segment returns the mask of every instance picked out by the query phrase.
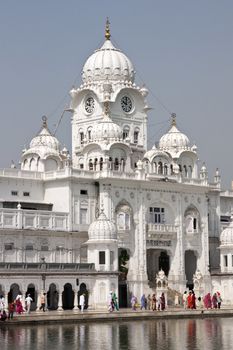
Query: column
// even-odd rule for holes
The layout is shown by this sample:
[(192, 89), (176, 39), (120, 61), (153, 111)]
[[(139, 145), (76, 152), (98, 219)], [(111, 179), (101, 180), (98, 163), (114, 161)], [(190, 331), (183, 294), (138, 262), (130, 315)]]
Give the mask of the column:
[(106, 259), (105, 270), (108, 271), (110, 271), (110, 251), (108, 248), (106, 251), (105, 249)]
[(62, 292), (58, 291), (58, 297), (59, 295), (58, 302), (58, 309), (56, 310), (61, 311), (63, 310), (62, 305)]
[(78, 310), (78, 291), (76, 289), (72, 290), (74, 291), (74, 306), (73, 310)]

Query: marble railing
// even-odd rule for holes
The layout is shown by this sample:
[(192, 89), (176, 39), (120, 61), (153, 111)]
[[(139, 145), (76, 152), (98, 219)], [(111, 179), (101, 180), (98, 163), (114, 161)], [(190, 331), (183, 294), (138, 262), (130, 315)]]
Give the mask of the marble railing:
[(83, 270), (95, 270), (95, 265), (92, 263), (15, 263), (3, 262), (1, 263), (0, 264), (0, 270), (26, 270), (41, 271), (45, 272), (46, 271), (51, 271), (61, 270), (65, 271), (74, 270), (82, 271)]
[(156, 238), (159, 236), (166, 238), (171, 237), (176, 235), (176, 233), (177, 229), (176, 229), (175, 225), (167, 224), (158, 224), (148, 223), (147, 226), (147, 238), (151, 239)]
[(63, 213), (50, 211), (34, 210), (11, 209), (1, 208), (0, 211), (0, 228), (5, 229), (3, 228), (10, 229), (39, 229), (54, 230), (69, 231), (69, 226), (68, 213)]

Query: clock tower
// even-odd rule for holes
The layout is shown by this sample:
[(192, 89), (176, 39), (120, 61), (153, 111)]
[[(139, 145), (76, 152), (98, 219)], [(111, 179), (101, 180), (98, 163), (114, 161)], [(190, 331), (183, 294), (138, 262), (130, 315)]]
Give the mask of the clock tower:
[[(105, 41), (101, 48), (96, 50), (87, 60), (82, 71), (82, 78), (83, 82), (78, 89), (74, 88), (70, 91), (71, 99), (71, 107), (74, 111), (72, 122), (72, 150), (73, 166), (82, 169), (90, 169), (88, 161), (93, 162), (93, 156), (96, 160), (100, 155), (100, 153), (97, 158), (97, 151), (100, 147), (99, 143), (113, 142), (118, 142), (119, 146), (120, 163), (126, 156), (131, 158), (126, 160), (129, 166), (128, 170), (134, 171), (137, 165), (138, 160), (142, 159), (143, 154), (147, 149), (147, 107), (145, 98), (148, 92), (145, 87), (140, 88), (134, 83), (135, 75), (135, 70), (129, 58), (120, 50), (114, 47), (110, 39), (110, 33), (109, 22), (107, 19), (105, 33)], [(108, 127), (103, 131), (102, 140), (96, 138), (96, 129), (99, 123), (103, 126), (103, 121), (106, 121), (106, 116), (108, 120)], [(121, 134), (120, 139), (114, 139), (115, 135), (111, 134), (112, 129), (116, 129), (121, 130)], [(92, 153), (90, 158), (90, 151), (96, 148), (96, 152)], [(106, 153), (100, 158), (106, 157)]]

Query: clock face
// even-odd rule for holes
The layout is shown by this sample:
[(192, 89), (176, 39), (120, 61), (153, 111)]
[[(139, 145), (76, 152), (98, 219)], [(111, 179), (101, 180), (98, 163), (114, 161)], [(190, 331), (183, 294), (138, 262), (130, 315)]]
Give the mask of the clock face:
[(95, 104), (95, 102), (93, 98), (94, 97), (88, 97), (85, 102), (85, 108), (86, 112), (90, 114), (91, 113), (93, 112)]
[(132, 109), (132, 103), (131, 99), (127, 96), (123, 96), (121, 99), (121, 106), (124, 112), (129, 113)]

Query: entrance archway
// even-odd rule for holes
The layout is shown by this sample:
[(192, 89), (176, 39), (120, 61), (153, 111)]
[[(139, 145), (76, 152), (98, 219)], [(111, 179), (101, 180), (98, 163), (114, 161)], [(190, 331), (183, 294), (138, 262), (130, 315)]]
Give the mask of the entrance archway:
[(57, 310), (58, 306), (58, 293), (56, 289), (56, 286), (53, 282), (51, 285), (50, 283), (49, 289), (47, 293), (47, 301), (48, 309), (51, 310)]
[(163, 270), (166, 276), (168, 276), (169, 271), (170, 267), (170, 261), (169, 256), (166, 251), (162, 251), (160, 254), (159, 259), (159, 270)]
[(26, 296), (28, 296), (28, 294), (30, 294), (30, 298), (31, 297), (33, 301), (31, 303), (31, 311), (35, 311), (37, 307), (37, 290), (36, 292), (34, 284), (29, 284), (26, 292)]
[(11, 285), (10, 290), (8, 294), (8, 303), (10, 303), (14, 301), (16, 299), (17, 295), (22, 294), (20, 290), (20, 288), (18, 284), (15, 283)]
[(62, 306), (64, 310), (72, 310), (74, 307), (74, 292), (70, 283), (66, 283), (64, 286), (64, 290), (62, 294)]
[(194, 285), (193, 284), (193, 275), (195, 274), (197, 266), (197, 259), (194, 251), (190, 250), (186, 250), (188, 251), (185, 251), (185, 273), (187, 282), (186, 285), (189, 289), (193, 289)]
[(166, 250), (156, 249), (150, 248), (152, 249), (147, 249), (147, 270), (148, 280), (150, 281), (150, 285), (152, 288), (155, 287), (156, 274), (162, 269), (166, 275), (167, 276), (168, 276), (170, 268), (170, 256), (169, 256), (167, 251)]
[(85, 283), (81, 283), (80, 286), (78, 293), (78, 306), (80, 310), (81, 308), (79, 304), (80, 297), (83, 293), (84, 294), (85, 302), (84, 310), (85, 309), (89, 308), (88, 307), (88, 298), (89, 300), (88, 291)]
[(122, 308), (127, 307), (128, 295), (127, 290), (128, 292), (127, 284), (128, 264), (129, 259), (130, 257), (130, 253), (126, 249), (120, 248), (118, 251), (118, 258), (119, 272), (119, 276), (118, 281), (119, 281), (118, 285), (119, 301), (119, 307)]

